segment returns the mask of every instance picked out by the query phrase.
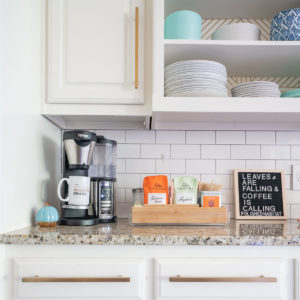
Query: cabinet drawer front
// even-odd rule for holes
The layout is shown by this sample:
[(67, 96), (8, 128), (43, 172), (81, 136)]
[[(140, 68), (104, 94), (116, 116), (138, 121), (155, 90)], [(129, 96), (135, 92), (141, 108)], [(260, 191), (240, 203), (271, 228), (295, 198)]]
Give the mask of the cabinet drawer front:
[(156, 295), (157, 299), (186, 299), (190, 297), (199, 297), (196, 299), (206, 299), (210, 297), (209, 299), (233, 298), (242, 299), (284, 299), (284, 280), (285, 276), (284, 261), (280, 259), (233, 258), (207, 258), (199, 259), (195, 258), (187, 259), (173, 259), (156, 259)]
[(16, 271), (16, 299), (30, 298), (39, 299), (48, 298), (61, 299), (65, 297), (71, 297), (75, 299), (83, 299), (95, 297), (99, 299), (110, 297), (109, 299), (119, 299), (125, 297), (128, 299), (144, 299), (143, 295), (144, 287), (144, 261), (141, 259), (92, 259), (18, 259), (15, 261)]

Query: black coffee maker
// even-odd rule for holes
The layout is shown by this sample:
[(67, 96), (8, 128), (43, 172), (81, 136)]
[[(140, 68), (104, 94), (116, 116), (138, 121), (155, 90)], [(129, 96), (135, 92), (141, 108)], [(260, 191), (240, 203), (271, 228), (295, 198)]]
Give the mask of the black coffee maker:
[[(92, 158), (97, 138), (95, 133), (88, 131), (77, 130), (75, 131), (65, 131), (63, 134), (63, 146), (64, 150), (63, 163), (63, 177), (67, 178), (71, 176), (88, 176), (88, 171)], [(96, 216), (96, 212), (92, 205), (82, 206), (74, 205), (70, 205), (67, 203), (61, 203), (61, 219), (60, 224), (63, 225), (77, 226), (94, 225), (98, 223), (98, 217)], [(67, 195), (67, 184), (64, 187), (64, 194)]]

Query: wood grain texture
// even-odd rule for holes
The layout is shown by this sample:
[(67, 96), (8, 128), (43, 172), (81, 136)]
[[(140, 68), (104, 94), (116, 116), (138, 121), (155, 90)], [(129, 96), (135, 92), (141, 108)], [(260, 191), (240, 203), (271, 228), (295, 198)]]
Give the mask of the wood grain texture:
[(132, 207), (132, 223), (135, 224), (227, 224), (227, 211), (226, 207), (216, 208), (210, 208), (200, 207), (197, 205), (146, 205), (142, 207)]

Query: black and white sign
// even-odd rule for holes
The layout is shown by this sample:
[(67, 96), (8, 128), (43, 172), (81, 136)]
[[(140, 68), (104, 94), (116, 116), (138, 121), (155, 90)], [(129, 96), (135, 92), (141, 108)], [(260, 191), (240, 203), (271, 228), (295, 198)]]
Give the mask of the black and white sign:
[(286, 212), (284, 191), (284, 173), (280, 170), (234, 170), (235, 197), (236, 209), (236, 219), (286, 219)]

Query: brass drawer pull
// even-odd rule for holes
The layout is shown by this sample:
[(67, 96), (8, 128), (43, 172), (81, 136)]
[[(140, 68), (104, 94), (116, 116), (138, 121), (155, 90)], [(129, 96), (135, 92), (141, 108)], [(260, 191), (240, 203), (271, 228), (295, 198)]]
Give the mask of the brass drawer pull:
[(275, 277), (266, 277), (262, 276), (258, 277), (182, 277), (178, 275), (173, 277), (169, 277), (169, 281), (172, 282), (261, 282), (270, 283), (277, 282), (277, 278)]
[(129, 282), (131, 281), (130, 277), (116, 276), (118, 277), (44, 277), (34, 276), (32, 277), (23, 277), (22, 280), (23, 283), (34, 282)]
[(139, 85), (138, 81), (139, 75), (139, 7), (136, 7), (135, 10), (135, 85), (135, 89), (138, 89), (138, 85)]

